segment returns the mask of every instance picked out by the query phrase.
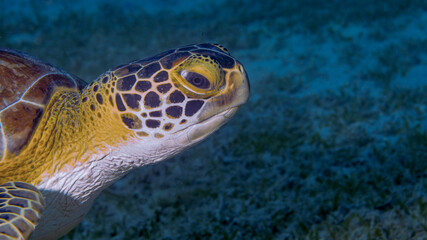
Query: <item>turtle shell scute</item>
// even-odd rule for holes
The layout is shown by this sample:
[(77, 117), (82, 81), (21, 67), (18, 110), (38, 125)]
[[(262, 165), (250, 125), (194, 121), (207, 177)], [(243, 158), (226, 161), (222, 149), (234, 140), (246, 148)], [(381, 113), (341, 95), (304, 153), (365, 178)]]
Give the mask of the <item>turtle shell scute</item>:
[(61, 70), (30, 56), (16, 51), (5, 49), (0, 49), (0, 127), (1, 131), (0, 142), (0, 159), (8, 153), (8, 152), (17, 155), (30, 139), (40, 120), (51, 98), (58, 88), (67, 89), (74, 91), (79, 91), (82, 87), (83, 81), (75, 77), (72, 77)]

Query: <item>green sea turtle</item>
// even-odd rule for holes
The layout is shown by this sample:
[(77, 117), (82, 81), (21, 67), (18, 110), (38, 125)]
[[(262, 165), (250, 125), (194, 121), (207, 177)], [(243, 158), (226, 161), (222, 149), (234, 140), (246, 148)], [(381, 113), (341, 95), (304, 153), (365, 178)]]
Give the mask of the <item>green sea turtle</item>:
[(31, 239), (57, 239), (72, 229), (82, 220), (101, 191), (133, 169), (168, 158), (205, 138), (229, 120), (236, 112), (239, 106), (247, 101), (249, 94), (249, 82), (242, 64), (232, 57), (224, 47), (216, 44), (199, 44), (182, 47), (111, 69), (84, 88), (83, 81), (35, 58), (12, 50), (0, 50), (0, 185), (0, 239), (27, 239), (32, 232)]

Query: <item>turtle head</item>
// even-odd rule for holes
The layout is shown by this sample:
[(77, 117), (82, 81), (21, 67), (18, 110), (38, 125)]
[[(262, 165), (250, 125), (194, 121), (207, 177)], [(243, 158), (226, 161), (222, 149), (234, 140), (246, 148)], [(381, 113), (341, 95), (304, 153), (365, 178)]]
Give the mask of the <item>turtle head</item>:
[[(224, 48), (213, 45), (210, 46), (217, 47), (221, 50), (206, 50), (194, 53), (180, 62), (176, 66), (170, 73), (170, 80), (176, 89), (169, 96), (165, 97), (166, 103), (165, 114), (168, 121), (176, 112), (177, 122), (177, 126), (173, 134), (172, 138), (176, 139), (175, 135), (183, 137), (183, 144), (191, 144), (199, 141), (213, 132), (229, 120), (236, 112), (239, 106), (246, 102), (249, 96), (249, 84), (247, 75), (241, 63), (231, 57)], [(167, 105), (173, 101), (173, 94), (180, 95), (183, 101), (181, 106), (182, 110), (173, 106), (167, 106)]]
[[(154, 150), (153, 155), (159, 156), (159, 152), (164, 152), (164, 158), (182, 150), (200, 141), (228, 121), (236, 112), (239, 106), (246, 102), (249, 96), (249, 84), (247, 75), (241, 63), (231, 56), (225, 48), (216, 44), (198, 44), (184, 47), (164, 52), (151, 58), (145, 58), (117, 68), (107, 72), (108, 77), (112, 82), (113, 88), (109, 97), (111, 105), (118, 114), (121, 125), (132, 135), (133, 143), (128, 146), (125, 151), (137, 156), (142, 151), (145, 155)], [(103, 81), (102, 76), (98, 82)]]

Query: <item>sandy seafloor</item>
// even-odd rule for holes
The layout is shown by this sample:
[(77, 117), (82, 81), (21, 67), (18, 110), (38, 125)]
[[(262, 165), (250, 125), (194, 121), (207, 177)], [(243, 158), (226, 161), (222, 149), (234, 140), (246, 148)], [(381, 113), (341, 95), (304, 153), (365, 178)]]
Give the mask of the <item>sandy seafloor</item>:
[(228, 124), (199, 145), (171, 159), (136, 170), (103, 192), (81, 224), (62, 239), (402, 239), (427, 239), (427, 2), (395, 0), (278, 1), (274, 0), (252, 1), (130, 1), (12, 1), (0, 0), (0, 46), (24, 51), (77, 75), (89, 82), (108, 69), (127, 62), (186, 44), (204, 42), (217, 42), (225, 46), (245, 65), (251, 81), (251, 98)]

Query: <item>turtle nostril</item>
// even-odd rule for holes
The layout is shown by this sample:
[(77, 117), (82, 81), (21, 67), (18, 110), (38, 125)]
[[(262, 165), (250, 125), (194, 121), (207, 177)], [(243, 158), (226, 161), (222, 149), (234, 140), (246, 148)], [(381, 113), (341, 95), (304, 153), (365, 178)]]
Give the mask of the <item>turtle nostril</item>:
[(237, 65), (239, 66), (239, 70), (242, 74), (244, 71), (243, 66), (241, 64)]

